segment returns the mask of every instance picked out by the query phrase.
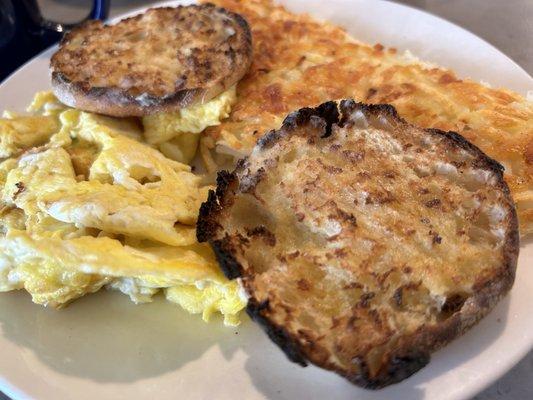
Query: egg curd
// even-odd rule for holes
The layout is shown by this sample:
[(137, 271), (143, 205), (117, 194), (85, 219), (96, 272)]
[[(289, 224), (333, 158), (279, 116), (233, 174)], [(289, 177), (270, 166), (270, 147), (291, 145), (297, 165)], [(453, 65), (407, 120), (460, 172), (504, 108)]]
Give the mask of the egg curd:
[(206, 322), (215, 311), (223, 314), (225, 325), (239, 324), (238, 314), (247, 302), (237, 282), (227, 280), (220, 271), (213, 253), (208, 245), (198, 243), (194, 232), (199, 206), (206, 197), (208, 188), (201, 186), (201, 177), (193, 174), (190, 166), (184, 164), (194, 158), (199, 134), (206, 126), (216, 124), (227, 115), (235, 94), (234, 88), (209, 102), (177, 113), (151, 116), (143, 119), (119, 119), (84, 112), (64, 106), (49, 92), (38, 93), (29, 109), (33, 115), (20, 115), (7, 111), (0, 121), (0, 240), (0, 291), (26, 289), (35, 303), (60, 307), (77, 298), (105, 287), (126, 293), (135, 303), (149, 302), (157, 292), (162, 291), (168, 300), (178, 304), (191, 313), (201, 313)]
[(191, 106), (180, 110), (174, 113), (160, 113), (143, 117), (142, 121), (144, 128), (144, 135), (146, 142), (156, 147), (166, 156), (180, 162), (189, 163), (195, 155), (198, 145), (201, 132), (208, 127), (219, 125), (221, 120), (228, 117), (230, 113), (232, 105), (236, 102), (236, 89), (234, 85), (233, 87), (206, 103)]

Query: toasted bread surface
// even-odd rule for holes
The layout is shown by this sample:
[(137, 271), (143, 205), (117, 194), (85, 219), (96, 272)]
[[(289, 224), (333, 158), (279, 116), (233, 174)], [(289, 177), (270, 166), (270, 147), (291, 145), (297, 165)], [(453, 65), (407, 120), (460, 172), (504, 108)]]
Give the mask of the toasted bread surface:
[[(238, 86), (238, 99), (229, 118), (217, 127), (209, 128), (208, 132), (220, 148), (227, 147), (246, 156), (260, 136), (271, 129), (277, 129), (288, 112), (302, 107), (315, 106), (330, 99), (351, 98), (367, 103), (391, 103), (407, 121), (423, 127), (456, 131), (504, 165), (506, 178), (516, 203), (522, 234), (533, 233), (533, 103), (518, 94), (505, 89), (491, 88), (468, 79), (463, 79), (450, 70), (418, 61), (413, 57), (378, 44), (370, 45), (355, 41), (341, 28), (325, 22), (320, 22), (307, 15), (296, 15), (271, 0), (212, 0), (216, 4), (243, 15), (250, 24), (253, 38), (254, 59), (250, 69)], [(361, 8), (361, 20), (365, 19), (365, 10)]]
[(251, 36), (247, 22), (239, 15), (210, 4), (155, 8), (112, 25), (105, 25), (99, 21), (89, 21), (65, 35), (58, 50), (51, 59), (52, 83), (56, 96), (67, 105), (88, 111), (117, 116), (141, 116), (163, 111), (172, 111), (209, 100), (233, 85), (245, 74), (251, 62), (252, 53)]
[(399, 117), (391, 105), (364, 105), (346, 99), (339, 104), (330, 101), (315, 108), (305, 108), (288, 115), (280, 130), (273, 130), (260, 139), (249, 157), (241, 160), (233, 173), (223, 172), (219, 174), (216, 190), (202, 206), (197, 227), (198, 240), (211, 243), (222, 268), (230, 279), (240, 278), (249, 297), (248, 312), (286, 353), (290, 359), (303, 365), (309, 362), (334, 371), (367, 388), (379, 388), (406, 378), (429, 362), (430, 353), (468, 329), (487, 313), (512, 286), (519, 248), (518, 225), (515, 209), (500, 166), (457, 133), (414, 127)]

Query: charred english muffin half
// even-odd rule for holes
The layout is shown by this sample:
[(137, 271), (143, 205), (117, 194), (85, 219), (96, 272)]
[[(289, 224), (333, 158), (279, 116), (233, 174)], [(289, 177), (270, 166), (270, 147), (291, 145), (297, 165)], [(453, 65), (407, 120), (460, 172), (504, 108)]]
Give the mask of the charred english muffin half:
[(220, 172), (217, 187), (202, 206), (197, 227), (198, 240), (210, 243), (225, 274), (232, 279), (239, 278), (249, 298), (247, 311), (292, 360), (304, 366), (309, 362), (338, 373), (359, 386), (375, 389), (403, 380), (427, 364), (431, 353), (467, 330), (491, 310), (513, 285), (519, 248), (518, 224), (514, 205), (502, 176), (503, 167), (456, 133), (416, 127), (406, 123), (390, 105), (368, 105), (346, 100), (339, 103), (327, 102), (316, 108), (304, 108), (289, 115), (279, 130), (271, 131), (258, 142), (250, 156), (240, 161), (234, 172)]
[(155, 8), (112, 25), (106, 25), (99, 21), (89, 21), (65, 35), (51, 61), (52, 84), (55, 95), (65, 104), (80, 109), (119, 117), (130, 116), (141, 116), (162, 112), (172, 112), (192, 105), (206, 102), (238, 82), (249, 68), (252, 58), (251, 35), (248, 24), (240, 15), (210, 4)]

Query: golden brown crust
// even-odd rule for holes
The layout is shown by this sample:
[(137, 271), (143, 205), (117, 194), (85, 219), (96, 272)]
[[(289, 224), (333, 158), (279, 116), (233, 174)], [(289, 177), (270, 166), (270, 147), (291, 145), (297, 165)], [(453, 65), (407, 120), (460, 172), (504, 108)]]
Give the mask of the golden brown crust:
[(121, 117), (128, 116), (140, 116), (161, 112), (168, 112), (208, 101), (239, 81), (248, 69), (252, 58), (251, 35), (247, 22), (239, 15), (209, 4), (148, 9), (145, 13), (121, 21), (114, 25), (105, 25), (99, 21), (89, 21), (65, 35), (58, 50), (51, 59), (52, 83), (55, 95), (65, 104), (88, 111)]
[[(280, 126), (282, 119), (289, 111), (308, 106), (315, 106), (330, 99), (351, 98), (367, 103), (391, 103), (407, 121), (422, 127), (431, 127), (458, 132), (506, 167), (506, 178), (517, 206), (522, 235), (533, 233), (533, 118), (533, 103), (516, 93), (503, 89), (487, 87), (468, 79), (462, 79), (449, 69), (421, 64), (379, 44), (373, 46), (355, 41), (340, 27), (317, 21), (307, 15), (295, 15), (270, 0), (213, 0), (219, 5), (243, 15), (251, 25), (255, 57), (250, 70), (237, 87), (239, 96), (229, 118), (216, 127), (209, 128), (208, 132), (218, 144), (227, 146), (246, 155), (261, 135)], [(313, 89), (308, 91), (311, 81)]]
[[(427, 364), (430, 354), (467, 330), (488, 313), (513, 284), (519, 248), (518, 225), (515, 209), (502, 173), (502, 167), (457, 133), (413, 127), (400, 118), (392, 106), (362, 104), (351, 101), (342, 101), (338, 112), (336, 103), (328, 102), (314, 109), (304, 108), (286, 117), (281, 129), (269, 132), (258, 143), (251, 156), (240, 161), (234, 173), (223, 172), (218, 176), (217, 189), (201, 207), (197, 228), (197, 239), (210, 243), (225, 274), (230, 278), (241, 277), (249, 295), (248, 314), (261, 325), (292, 361), (304, 365), (309, 362), (334, 371), (363, 387), (375, 389), (400, 381)], [(307, 192), (319, 191), (317, 210), (328, 204), (336, 192), (320, 191), (316, 179), (311, 185), (286, 177), (278, 184), (288, 187), (296, 194), (294, 202), (285, 203), (272, 187), (280, 171), (294, 171), (280, 168), (280, 163), (294, 163), (310, 154), (312, 161), (322, 165), (326, 175), (344, 187), (349, 180), (364, 184), (365, 179), (377, 181), (377, 187), (387, 187), (389, 181), (409, 174), (409, 169), (385, 171), (377, 177), (383, 159), (417, 154), (414, 166), (423, 165), (424, 153), (435, 151), (434, 165), (443, 171), (419, 178), (426, 184), (435, 183), (446, 195), (416, 210), (389, 205), (402, 198), (399, 185), (392, 200), (375, 195), (373, 200), (380, 214), (396, 215), (393, 221), (410, 221), (406, 227), (416, 227), (419, 214), (436, 219), (429, 258), (433, 270), (442, 268), (443, 279), (452, 278), (440, 308), (428, 308), (429, 315), (419, 316), (411, 292), (423, 299), (422, 287), (430, 291), (426, 299), (438, 298), (439, 289), (417, 264), (417, 260), (388, 247), (364, 263), (357, 256), (342, 268), (357, 279), (330, 287), (330, 291), (320, 292), (320, 302), (327, 303), (330, 296), (338, 305), (341, 291), (352, 290), (361, 298), (348, 309), (343, 306), (333, 313), (331, 328), (315, 315), (310, 323), (309, 303), (299, 297), (298, 292), (311, 299), (318, 284), (316, 274), (324, 268), (320, 252), (334, 242), (331, 252), (338, 260), (363, 242), (367, 231), (361, 205), (337, 207), (338, 216), (327, 210), (327, 218), (336, 218), (344, 228), (321, 242), (323, 236), (311, 236), (310, 245), (292, 234), (284, 236), (280, 226), (293, 226), (313, 218), (313, 206), (300, 216), (301, 209), (287, 212), (287, 204), (305, 204)], [(458, 189), (464, 204), (473, 190), (475, 198), (483, 199), (474, 218), (490, 210), (501, 210), (501, 219), (489, 229), (501, 228), (500, 234), (482, 240), (492, 241), (491, 246), (465, 239), (463, 232), (447, 234), (442, 223), (458, 217), (458, 223), (468, 227), (472, 220), (445, 208), (449, 205), (446, 196)], [(399, 153), (373, 155), (369, 146), (361, 141), (361, 137), (376, 138), (380, 132), (390, 132), (403, 146)], [(455, 262), (474, 271), (472, 275), (461, 275), (461, 265), (450, 267), (440, 264), (437, 258), (456, 251), (454, 245), (465, 244)], [(413, 233), (395, 224), (389, 226), (398, 241), (396, 246), (409, 246)], [(378, 257), (384, 258), (390, 250), (404, 265), (382, 272)], [(484, 186), (470, 187), (461, 177), (472, 172), (486, 177)], [(459, 177), (457, 182), (445, 185), (437, 174), (448, 174), (454, 164)], [(370, 176), (357, 177), (358, 168), (371, 168), (370, 158), (378, 158), (380, 164)], [(350, 141), (356, 141), (358, 148), (366, 150), (366, 154), (357, 156), (352, 153)], [(482, 250), (479, 262), (469, 263), (468, 259), (477, 247)], [(279, 249), (294, 241), (300, 244), (285, 253)], [(346, 170), (353, 171), (352, 179), (339, 181)], [(357, 130), (373, 129), (370, 136), (358, 136)], [(251, 229), (248, 225), (257, 223), (254, 219), (262, 221), (261, 229)], [(339, 242), (344, 230), (351, 232), (347, 241)], [(315, 146), (323, 161), (318, 161), (311, 151)], [(323, 305), (315, 304), (317, 314), (323, 317)], [(404, 201), (418, 197), (415, 192), (403, 196)], [(392, 287), (383, 284), (396, 273)], [(328, 271), (320, 280), (332, 279), (333, 273)], [(330, 346), (329, 336), (338, 339), (335, 346)], [(333, 165), (331, 161), (345, 156), (345, 160)], [(307, 316), (301, 320), (301, 309), (306, 310)], [(301, 236), (315, 233), (299, 230)], [(382, 242), (389, 246), (387, 237), (381, 237)], [(263, 232), (262, 238), (249, 234)], [(306, 274), (296, 275), (301, 267)], [(492, 203), (484, 204), (490, 196)]]

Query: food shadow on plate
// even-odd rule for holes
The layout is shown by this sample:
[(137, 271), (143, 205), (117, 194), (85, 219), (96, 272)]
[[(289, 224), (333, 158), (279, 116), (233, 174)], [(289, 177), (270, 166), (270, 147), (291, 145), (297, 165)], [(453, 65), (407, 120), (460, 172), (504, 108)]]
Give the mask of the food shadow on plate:
[(533, 235), (530, 235), (525, 239), (520, 238), (520, 246), (521, 250), (525, 247), (530, 245), (533, 244)]
[[(359, 400), (394, 399), (405, 399), (414, 400), (426, 398), (424, 386), (441, 375), (461, 365), (486, 349), (500, 334), (505, 326), (509, 305), (509, 296), (506, 296), (487, 317), (465, 334), (444, 348), (432, 355), (430, 363), (424, 368), (402, 382), (377, 391), (365, 390), (352, 385), (339, 376), (332, 377), (333, 373), (327, 372), (313, 366), (302, 368), (295, 364), (290, 368), (271, 369), (267, 367), (273, 364), (269, 358), (285, 358), (277, 348), (271, 351), (264, 351), (266, 347), (270, 350), (270, 344), (266, 344), (262, 351), (261, 346), (243, 347), (249, 357), (246, 363), (246, 369), (256, 387), (266, 398), (278, 400), (300, 398), (311, 399), (355, 399)], [(278, 362), (288, 363), (287, 358)]]
[(505, 325), (509, 303), (508, 296), (477, 326), (433, 356), (428, 366), (401, 383), (376, 392), (360, 389), (335, 374), (312, 366), (304, 368), (289, 362), (281, 351), (244, 315), (242, 325), (237, 328), (225, 327), (219, 317), (207, 325), (198, 315), (189, 315), (178, 307), (160, 299), (148, 304), (135, 306), (122, 294), (104, 291), (78, 300), (63, 310), (48, 309), (34, 305), (24, 291), (0, 294), (0, 323), (4, 337), (34, 352), (39, 359), (60, 373), (101, 382), (131, 382), (178, 370), (185, 365), (198, 359), (212, 347), (217, 347), (225, 359), (230, 360), (240, 350), (246, 358), (245, 369), (256, 389), (269, 399), (290, 399), (295, 398), (318, 399), (329, 398), (334, 392), (339, 399), (356, 397), (360, 400), (382, 398), (406, 398), (415, 400), (424, 398), (424, 385), (480, 353), (497, 338)]
[(0, 294), (0, 324), (3, 336), (14, 343), (31, 350), (41, 361), (62, 374), (90, 379), (100, 382), (129, 382), (151, 377), (178, 370), (187, 363), (198, 359), (213, 346), (219, 346), (225, 358), (231, 358), (240, 345), (236, 329), (224, 326), (220, 317), (208, 324), (202, 321), (200, 315), (191, 315), (160, 298), (149, 304), (135, 305), (125, 296), (116, 292), (104, 291), (76, 300), (63, 310), (48, 309), (33, 304), (27, 293), (20, 291)]

